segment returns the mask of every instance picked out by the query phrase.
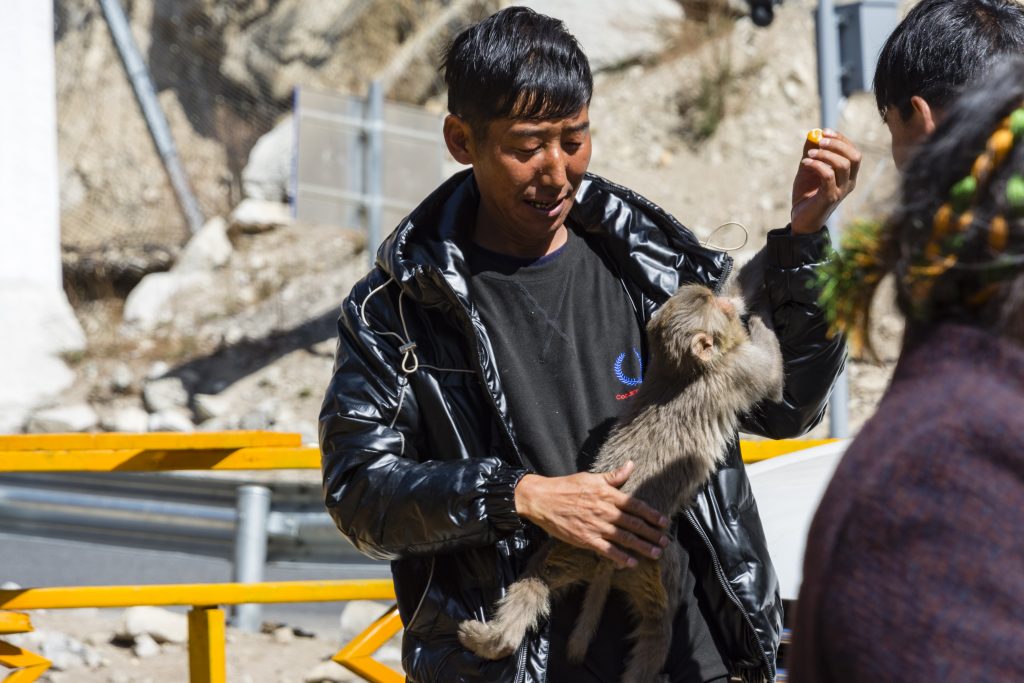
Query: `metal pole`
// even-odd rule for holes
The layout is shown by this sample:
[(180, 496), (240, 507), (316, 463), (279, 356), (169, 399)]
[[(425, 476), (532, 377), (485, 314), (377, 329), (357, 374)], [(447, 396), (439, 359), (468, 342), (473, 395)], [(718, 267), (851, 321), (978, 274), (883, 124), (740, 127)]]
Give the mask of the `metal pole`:
[[(817, 19), (817, 34), (819, 85), (822, 127), (835, 129), (838, 125), (841, 75), (839, 51), (837, 18), (832, 0), (819, 0)], [(848, 405), (849, 391), (847, 371), (844, 371), (837, 379), (830, 401), (830, 435), (834, 438), (845, 438), (849, 435), (848, 418)], [(838, 247), (841, 231), (841, 214), (838, 207), (827, 223), (832, 243)]]
[(366, 139), (365, 190), (367, 217), (367, 246), (369, 254), (369, 264), (371, 268), (375, 265), (376, 254), (380, 244), (382, 232), (383, 153), (383, 127), (384, 89), (382, 81), (378, 79), (371, 82), (367, 98), (365, 121)]
[[(235, 557), (233, 569), (233, 581), (241, 583), (260, 583), (263, 577), (267, 551), (267, 526), (270, 509), (271, 491), (267, 487), (255, 485), (246, 485), (238, 488), (235, 546)], [(236, 606), (234, 612), (234, 625), (244, 631), (255, 632), (259, 630), (261, 619), (261, 606), (257, 604), (242, 604)]]
[(162, 110), (145, 63), (132, 36), (129, 23), (119, 0), (100, 0), (100, 5), (144, 116), (150, 132), (164, 165), (177, 199), (191, 232), (197, 232), (205, 222), (205, 218), (196, 198), (191, 189), (187, 175), (182, 165), (166, 118)]

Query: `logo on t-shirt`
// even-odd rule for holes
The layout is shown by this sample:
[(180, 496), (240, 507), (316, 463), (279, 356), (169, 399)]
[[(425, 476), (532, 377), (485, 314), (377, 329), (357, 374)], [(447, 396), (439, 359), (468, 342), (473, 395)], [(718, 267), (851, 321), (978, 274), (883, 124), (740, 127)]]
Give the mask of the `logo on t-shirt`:
[(627, 352), (620, 353), (614, 364), (614, 373), (619, 382), (631, 388), (628, 392), (615, 395), (617, 400), (625, 400), (635, 395), (639, 390), (639, 386), (643, 381), (643, 362), (642, 357), (638, 349), (634, 347), (631, 355)]

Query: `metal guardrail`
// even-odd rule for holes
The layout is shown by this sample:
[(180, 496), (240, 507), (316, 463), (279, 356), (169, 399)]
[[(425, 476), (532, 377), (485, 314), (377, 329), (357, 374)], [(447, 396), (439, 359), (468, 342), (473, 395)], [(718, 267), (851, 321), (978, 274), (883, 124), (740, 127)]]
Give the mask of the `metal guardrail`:
[[(198, 448), (204, 446), (209, 454), (215, 442), (196, 434), (197, 450), (176, 453), (165, 449), (181, 442), (181, 436), (151, 435), (144, 441), (125, 441), (118, 435), (92, 435), (24, 437), (0, 437), (0, 472), (16, 472), (0, 475), (0, 519), (6, 532), (191, 553), (233, 559), (236, 551), (236, 505), (238, 488), (255, 482), (270, 489), (272, 506), (266, 520), (267, 542), (266, 561), (287, 561), (371, 564), (339, 535), (323, 506), (319, 483), (258, 481), (243, 476), (224, 478), (197, 477), (193, 473), (140, 471), (146, 469), (177, 469), (207, 464), (212, 469), (259, 468), (265, 455), (282, 462), (281, 468), (319, 469), (319, 450), (297, 447), (298, 435), (273, 435), (276, 441), (285, 445), (273, 449), (245, 447), (224, 456), (202, 455)], [(740, 445), (746, 462), (752, 463), (800, 448), (816, 446), (831, 440), (805, 440), (797, 441), (745, 441)], [(31, 460), (26, 457), (27, 446), (63, 447), (63, 451), (34, 448)], [(150, 448), (124, 449), (131, 442)], [(247, 443), (244, 437), (234, 443)]]
[[(300, 435), (257, 432), (200, 434), (128, 434), (0, 436), (0, 472), (35, 473), (58, 472), (152, 472), (196, 469), (217, 470), (319, 468), (318, 450), (301, 447)], [(226, 679), (224, 605), (252, 605), (275, 602), (311, 602), (362, 599), (394, 599), (393, 584), (387, 580), (137, 586), (111, 586), (36, 588), (0, 591), (0, 635), (32, 630), (28, 616), (1, 610), (149, 605), (188, 605), (190, 680), (194, 683), (223, 683)], [(193, 488), (183, 502), (148, 500), (145, 494), (126, 498), (107, 495), (96, 482), (93, 492), (64, 492), (59, 500), (34, 490), (6, 496), (7, 510), (36, 506), (36, 521), (58, 511), (64, 524), (68, 522), (67, 510), (52, 509), (62, 503), (95, 511), (97, 502), (105, 505), (104, 511), (130, 514), (141, 506), (152, 516), (190, 520), (181, 533), (190, 534), (202, 523), (213, 529), (224, 526), (229, 517), (236, 528), (246, 528), (242, 506), (234, 513), (196, 502), (210, 499), (212, 489)], [(372, 683), (400, 683), (405, 677), (372, 659), (373, 652), (403, 627), (394, 607), (335, 655), (334, 660)], [(36, 681), (51, 665), (41, 656), (0, 641), (0, 666), (16, 669), (4, 679), (8, 683)], [(167, 479), (132, 483), (152, 492), (167, 489)], [(214, 530), (206, 535), (215, 541), (223, 541), (223, 532)], [(130, 520), (122, 520), (122, 527), (130, 527)]]
[[(154, 493), (178, 487), (176, 479), (131, 479), (125, 472), (167, 472), (180, 470), (319, 469), (319, 451), (301, 447), (300, 435), (256, 432), (198, 434), (125, 434), (0, 436), (0, 472), (22, 473), (21, 485), (33, 479), (25, 473), (104, 472), (110, 480), (101, 485), (79, 475), (74, 479), (78, 490), (49, 493), (24, 487), (17, 491), (8, 478), (0, 490), (0, 520), (7, 514), (20, 522), (44, 525), (57, 519), (67, 526), (71, 507), (77, 516), (93, 514), (95, 526), (115, 533), (144, 532), (156, 519), (171, 520), (167, 525), (189, 539), (194, 553), (197, 539), (204, 538), (215, 546), (224, 542), (227, 525), (240, 529), (241, 510), (228, 512), (225, 505), (209, 505), (212, 498), (225, 503), (225, 491), (207, 479), (201, 487), (193, 479), (183, 500), (153, 500)], [(1, 610), (148, 605), (191, 605), (189, 616), (191, 683), (223, 683), (226, 675), (224, 651), (225, 616), (219, 606), (277, 602), (299, 602), (395, 598), (391, 581), (355, 581), (207, 584), (196, 585), (35, 588), (0, 591), (0, 635), (32, 630), (28, 616)], [(372, 659), (372, 654), (403, 627), (394, 607), (335, 655), (334, 660), (372, 683), (401, 683), (402, 675)], [(0, 641), (0, 665), (15, 669), (5, 680), (9, 683), (31, 683), (49, 668), (47, 659)], [(832, 440), (741, 442), (744, 460), (751, 463)], [(110, 496), (110, 488), (119, 480), (136, 494), (132, 496)], [(286, 528), (296, 517), (279, 516), (268, 527)], [(131, 520), (142, 509), (147, 520)]]
[[(137, 605), (172, 606), (191, 606), (188, 616), (190, 683), (226, 683), (225, 636), (225, 614), (220, 606), (257, 603), (322, 602), (357, 600), (393, 600), (395, 596), (391, 580), (349, 581), (314, 581), (243, 584), (234, 583), (216, 584), (36, 588), (0, 591), (0, 610), (19, 610), (127, 607)], [(331, 659), (373, 683), (403, 683), (404, 676), (372, 659), (371, 654), (402, 628), (394, 606)], [(3, 680), (7, 683), (31, 683), (48, 670), (50, 662), (39, 655), (0, 641), (0, 665), (15, 670)], [(29, 632), (33, 629), (28, 615), (7, 611), (0, 611), (0, 635)]]

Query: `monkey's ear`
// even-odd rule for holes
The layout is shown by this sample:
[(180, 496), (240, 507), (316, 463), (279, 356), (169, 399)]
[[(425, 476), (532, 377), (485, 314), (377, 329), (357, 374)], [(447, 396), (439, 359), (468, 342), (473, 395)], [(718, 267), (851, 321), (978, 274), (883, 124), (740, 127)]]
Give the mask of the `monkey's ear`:
[(706, 362), (711, 360), (714, 354), (714, 341), (712, 336), (700, 331), (692, 337), (691, 344), (691, 351), (694, 356), (702, 361)]

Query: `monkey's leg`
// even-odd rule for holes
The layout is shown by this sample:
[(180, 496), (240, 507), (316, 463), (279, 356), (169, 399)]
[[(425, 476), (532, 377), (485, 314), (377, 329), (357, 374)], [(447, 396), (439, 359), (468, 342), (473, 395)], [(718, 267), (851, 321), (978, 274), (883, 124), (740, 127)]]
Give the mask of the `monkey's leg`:
[(549, 615), (551, 592), (572, 583), (576, 577), (568, 574), (557, 566), (553, 567), (547, 550), (542, 550), (546, 555), (528, 569), (525, 576), (511, 585), (505, 595), (498, 601), (494, 617), (486, 622), (468, 619), (459, 625), (459, 638), (462, 645), (482, 658), (494, 660), (506, 657), (515, 652), (528, 630), (537, 628), (539, 622)]
[(582, 610), (577, 619), (567, 644), (567, 656), (570, 661), (576, 663), (583, 661), (601, 618), (611, 586), (612, 578), (615, 568), (610, 562), (601, 562), (592, 576), (583, 601)]
[(637, 575), (633, 577), (627, 590), (634, 603), (639, 622), (632, 635), (634, 643), (623, 678), (623, 683), (648, 683), (667, 680), (659, 675), (666, 661), (671, 643), (672, 615), (669, 611), (669, 597), (662, 583), (660, 567), (655, 563), (645, 563), (635, 571)]

